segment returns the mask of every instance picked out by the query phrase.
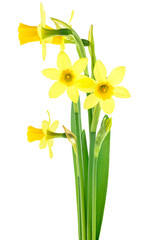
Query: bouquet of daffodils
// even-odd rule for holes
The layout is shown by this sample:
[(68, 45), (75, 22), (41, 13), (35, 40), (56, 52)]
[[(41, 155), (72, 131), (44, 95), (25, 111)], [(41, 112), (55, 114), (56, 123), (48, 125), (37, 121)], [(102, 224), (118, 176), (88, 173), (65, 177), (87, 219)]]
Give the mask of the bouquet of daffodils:
[[(49, 91), (49, 98), (55, 98), (60, 97), (63, 93), (67, 91), (67, 97), (71, 103), (71, 131), (63, 125), (63, 133), (56, 132), (59, 124), (57, 120), (51, 123), (49, 111), (48, 114), (48, 121), (43, 120), (41, 130), (35, 127), (29, 126), (27, 134), (29, 142), (40, 140), (39, 147), (43, 149), (48, 146), (50, 159), (53, 155), (52, 149), (55, 138), (67, 138), (72, 144), (73, 161), (75, 177), (75, 183), (77, 207), (78, 230), (79, 240), (99, 240), (102, 223), (106, 197), (108, 180), (110, 141), (110, 131), (112, 123), (112, 118), (108, 116), (114, 111), (115, 103), (113, 97), (126, 98), (130, 97), (128, 90), (122, 86), (118, 86), (123, 80), (125, 73), (125, 67), (121, 66), (113, 69), (109, 76), (104, 65), (101, 61), (96, 59), (93, 32), (93, 26), (91, 26), (89, 31), (88, 40), (82, 39), (70, 24), (74, 14), (73, 10), (68, 24), (58, 19), (51, 18), (55, 25), (55, 30), (46, 24), (46, 17), (42, 4), (40, 4), (41, 22), (38, 26), (30, 26), (20, 23), (18, 30), (20, 43), (21, 45), (30, 42), (40, 41), (42, 48), (42, 56), (44, 61), (46, 56), (46, 44), (53, 44), (60, 45), (60, 51), (57, 57), (57, 65), (42, 71), (43, 75), (54, 81)], [(82, 127), (82, 121), (79, 91), (86, 92), (84, 107), (88, 111), (89, 137), (89, 141), (87, 141), (86, 132)], [(65, 51), (65, 44), (75, 44), (79, 59), (72, 65), (70, 58)], [(85, 50), (88, 46), (91, 63), (91, 76), (89, 76), (88, 69), (88, 59)], [(98, 130), (98, 125), (100, 113), (104, 115)]]

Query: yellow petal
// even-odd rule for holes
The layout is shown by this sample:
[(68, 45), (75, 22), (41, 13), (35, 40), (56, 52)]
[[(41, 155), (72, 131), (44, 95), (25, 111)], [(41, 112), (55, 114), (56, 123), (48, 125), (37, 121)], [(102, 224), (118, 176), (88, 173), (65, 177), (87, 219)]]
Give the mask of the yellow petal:
[(113, 85), (117, 85), (121, 83), (124, 77), (125, 73), (125, 67), (121, 66), (123, 67), (118, 67), (114, 68), (108, 77), (108, 79), (107, 79), (110, 84)]
[(42, 40), (42, 36), (41, 32), (42, 28), (40, 23), (37, 27), (37, 32), (40, 39), (40, 44)]
[(60, 52), (58, 55), (57, 60), (57, 66), (59, 69), (60, 70), (70, 69), (71, 67), (71, 61), (68, 55), (64, 52)]
[(58, 81), (54, 83), (51, 87), (49, 93), (49, 97), (52, 98), (56, 98), (63, 94), (65, 91), (67, 87), (65, 86), (67, 85), (62, 84), (62, 83)]
[(93, 92), (95, 87), (97, 84), (97, 82), (90, 78), (84, 76), (84, 77), (80, 79), (76, 82), (76, 86), (82, 91), (87, 93), (92, 92)]
[[(54, 36), (54, 38), (53, 36), (50, 42), (50, 43), (58, 45), (60, 45), (62, 41), (63, 36)], [(52, 37), (47, 38), (50, 39)]]
[(65, 49), (64, 38), (63, 36), (61, 42), (60, 47), (60, 51), (63, 52), (64, 52)]
[(129, 91), (125, 88), (121, 86), (116, 86), (118, 87), (114, 87), (113, 94), (115, 97), (122, 98), (129, 98), (130, 96), (130, 95)]
[(52, 139), (51, 139), (47, 140), (47, 142), (49, 147), (53, 147), (54, 143), (54, 140)]
[(49, 119), (49, 126), (51, 122), (50, 115), (49, 111), (47, 111)]
[(57, 120), (53, 122), (49, 128), (50, 131), (55, 132), (59, 125), (59, 121)]
[(82, 73), (85, 69), (88, 63), (88, 59), (86, 58), (81, 58), (75, 62), (72, 67), (72, 69), (75, 75), (78, 75)]
[(79, 98), (79, 92), (77, 87), (73, 85), (73, 86), (67, 88), (67, 93), (72, 102), (77, 103)]
[(112, 97), (111, 99), (103, 100), (101, 98), (100, 102), (100, 106), (105, 113), (110, 114), (114, 111), (115, 105), (115, 103)]
[(47, 144), (46, 136), (45, 138), (44, 136), (41, 140), (39, 145), (40, 149), (42, 149), (46, 148)]
[(42, 74), (50, 79), (55, 80), (59, 80), (60, 75), (60, 71), (58, 69), (54, 68), (48, 68), (50, 69), (46, 69), (42, 71)]
[(46, 44), (43, 40), (42, 43), (42, 56), (43, 60), (45, 60), (46, 54)]
[(72, 10), (70, 19), (68, 23), (68, 25), (69, 25), (73, 18), (74, 14), (74, 10)]
[(99, 100), (99, 98), (93, 93), (91, 94), (90, 95), (86, 97), (84, 104), (84, 108), (87, 109), (93, 108), (94, 107), (98, 104)]
[(49, 122), (45, 120), (42, 122), (42, 129), (44, 134), (46, 134), (46, 132), (49, 128)]
[(49, 146), (49, 157), (52, 158), (53, 158), (53, 153), (51, 148)]
[(105, 67), (103, 63), (99, 60), (97, 61), (96, 62), (94, 68), (94, 75), (96, 79), (98, 82), (105, 81), (106, 80), (107, 72)]
[(46, 19), (46, 17), (44, 9), (42, 3), (40, 3), (40, 9), (41, 19), (41, 23), (42, 27), (45, 27)]

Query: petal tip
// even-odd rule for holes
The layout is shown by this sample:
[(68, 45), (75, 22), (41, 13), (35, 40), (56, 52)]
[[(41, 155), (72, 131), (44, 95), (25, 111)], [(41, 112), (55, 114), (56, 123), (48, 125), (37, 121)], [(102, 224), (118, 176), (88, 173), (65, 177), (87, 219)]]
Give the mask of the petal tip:
[(89, 109), (87, 106), (86, 102), (84, 102), (84, 109)]

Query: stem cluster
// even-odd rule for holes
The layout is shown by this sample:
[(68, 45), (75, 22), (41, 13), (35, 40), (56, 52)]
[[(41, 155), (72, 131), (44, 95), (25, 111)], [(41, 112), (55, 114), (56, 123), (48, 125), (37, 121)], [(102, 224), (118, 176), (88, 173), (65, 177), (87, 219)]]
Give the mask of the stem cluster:
[[(85, 132), (82, 128), (81, 114), (80, 107), (80, 98), (77, 104), (72, 103), (71, 112), (71, 131), (76, 135), (77, 141), (77, 153), (76, 155), (73, 149), (73, 157), (75, 177), (76, 194), (77, 204), (78, 226), (79, 240), (97, 240), (99, 239), (103, 216), (105, 204), (107, 188), (108, 179), (109, 161), (110, 133), (112, 121), (108, 116), (104, 116), (102, 123), (98, 132), (96, 132), (100, 114), (100, 106), (98, 105), (93, 109), (88, 110), (89, 136), (89, 152), (88, 154), (87, 141)], [(85, 58), (86, 56), (85, 48), (83, 42), (79, 36), (69, 25), (62, 21), (54, 18), (51, 18), (54, 23), (59, 25), (61, 28), (64, 27), (65, 29), (58, 30), (58, 35), (71, 35), (74, 39), (79, 58)], [(89, 32), (89, 51), (91, 58), (91, 76), (94, 80), (94, 75), (93, 71), (96, 59), (94, 44), (93, 31), (92, 25)], [(88, 66), (83, 73), (89, 77), (88, 68)]]

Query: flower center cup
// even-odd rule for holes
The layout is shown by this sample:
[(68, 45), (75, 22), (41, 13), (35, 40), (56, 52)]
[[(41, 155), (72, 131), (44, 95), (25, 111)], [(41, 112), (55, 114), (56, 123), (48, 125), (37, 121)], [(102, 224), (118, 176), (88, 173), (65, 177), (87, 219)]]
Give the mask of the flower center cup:
[(74, 83), (74, 77), (73, 72), (69, 69), (62, 71), (60, 79), (61, 82), (68, 86), (72, 86)]
[(108, 85), (104, 84), (106, 85), (102, 85), (99, 87), (99, 91), (103, 93), (104, 93), (108, 92), (109, 88)]
[(71, 73), (67, 73), (66, 75), (65, 73), (65, 81), (69, 81), (68, 82), (72, 81), (72, 74)]
[(111, 98), (113, 93), (113, 89), (114, 89), (112, 85), (110, 85), (107, 81), (106, 83), (102, 83), (97, 85), (94, 94), (95, 92), (95, 95), (101, 99), (106, 100), (106, 99), (110, 99)]

